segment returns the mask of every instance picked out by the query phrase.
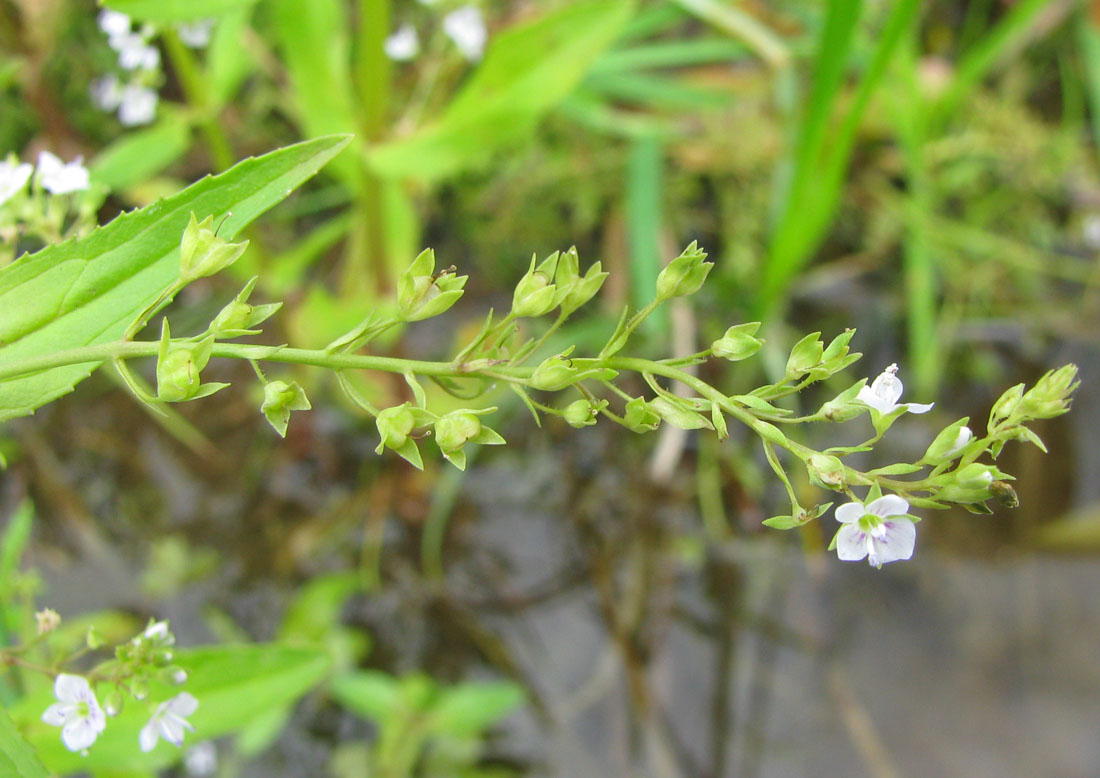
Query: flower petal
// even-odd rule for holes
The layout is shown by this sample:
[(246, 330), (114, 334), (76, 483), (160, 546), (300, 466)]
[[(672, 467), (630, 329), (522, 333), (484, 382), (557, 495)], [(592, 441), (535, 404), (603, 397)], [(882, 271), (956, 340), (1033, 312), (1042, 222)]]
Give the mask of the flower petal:
[(159, 737), (158, 720), (155, 715), (141, 730), (139, 736), (139, 742), (142, 752), (150, 752), (156, 745)]
[(59, 701), (71, 703), (86, 700), (88, 696), (94, 697), (86, 679), (80, 676), (62, 673), (57, 676), (54, 687), (54, 694)]
[(918, 414), (922, 414), (927, 412), (933, 408), (935, 403), (926, 404), (916, 403), (909, 403), (904, 405), (910, 413)]
[(868, 386), (864, 386), (860, 390), (855, 399), (884, 414), (888, 414), (895, 410), (897, 406), (892, 402), (885, 398)]
[(843, 561), (858, 561), (867, 556), (866, 534), (855, 525), (847, 524), (838, 531), (836, 551), (839, 559)]
[(189, 716), (197, 710), (198, 706), (198, 701), (194, 696), (187, 692), (182, 692), (166, 703), (168, 711), (177, 716), (184, 717)]
[(68, 712), (72, 709), (71, 705), (63, 703), (54, 703), (48, 707), (42, 716), (42, 721), (52, 726), (63, 726), (68, 718)]
[(90, 747), (97, 738), (98, 732), (85, 718), (74, 718), (63, 727), (61, 736), (64, 744), (70, 751), (78, 752)]
[(903, 515), (907, 513), (909, 509), (909, 502), (897, 495), (889, 494), (878, 498), (870, 503), (866, 507), (866, 512), (884, 518)]
[(159, 727), (162, 737), (169, 742), (178, 747), (182, 746), (184, 735), (184, 720), (167, 712), (159, 720)]
[(883, 525), (886, 529), (885, 538), (875, 541), (876, 549), (881, 563), (910, 559), (914, 551), (916, 531), (913, 522), (906, 519), (898, 519), (887, 520)]
[(858, 502), (850, 502), (838, 507), (835, 511), (835, 517), (838, 522), (845, 523), (852, 523), (858, 521), (866, 512), (864, 505)]

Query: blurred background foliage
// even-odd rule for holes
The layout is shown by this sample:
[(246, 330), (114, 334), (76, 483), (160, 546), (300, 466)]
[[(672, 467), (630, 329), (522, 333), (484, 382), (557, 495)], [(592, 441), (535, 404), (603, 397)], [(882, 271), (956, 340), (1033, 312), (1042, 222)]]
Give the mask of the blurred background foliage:
[[(184, 47), (171, 26), (173, 3), (109, 0), (108, 5), (161, 23), (162, 80), (156, 122), (131, 130), (95, 106), (88, 87), (113, 65), (92, 1), (0, 0), (0, 153), (82, 155), (108, 193), (100, 223), (242, 158), (323, 133), (355, 133), (353, 146), (250, 234), (250, 252), (223, 278), (197, 284), (172, 318), (201, 327), (245, 278), (261, 276), (256, 299), (285, 299), (280, 338), (306, 347), (323, 345), (390, 300), (395, 276), (425, 245), (472, 277), (465, 301), (440, 324), (411, 328), (376, 346), (398, 355), (442, 356), (474, 332), (487, 308), (505, 306), (530, 257), (577, 244), (583, 261), (601, 260), (612, 275), (591, 315), (569, 325), (559, 342), (599, 343), (623, 306), (648, 302), (661, 265), (694, 239), (709, 251), (717, 267), (691, 309), (677, 305), (645, 331), (645, 349), (659, 356), (692, 353), (738, 322), (763, 319), (768, 342), (760, 360), (715, 369), (710, 382), (737, 393), (781, 371), (790, 344), (807, 330), (859, 329), (853, 346), (867, 354), (861, 375), (873, 376), (891, 361), (901, 362), (910, 400), (939, 403), (940, 422), (970, 414), (979, 424), (1004, 385), (1033, 379), (1068, 355), (1082, 364), (1084, 382), (1072, 424), (1050, 426), (1050, 461), (1015, 453), (1024, 507), (1014, 519), (976, 531), (957, 516), (920, 525), (943, 547), (983, 553), (1011, 543), (1097, 548), (1094, 422), (1100, 235), (1100, 4), (1067, 0), (771, 0), (483, 0), (489, 40), (482, 60), (469, 63), (445, 38), (439, 18), (461, 3), (402, 0), (261, 0), (226, 2), (205, 50)], [(468, 649), (511, 677), (519, 672), (448, 581), (443, 551), (462, 579), (495, 580), (500, 571), (469, 529), (484, 501), (462, 475), (430, 464), (424, 475), (372, 454), (375, 433), (313, 375), (302, 373), (317, 411), (294, 420), (286, 445), (275, 448), (247, 391), (186, 408), (161, 432), (104, 379), (81, 386), (78, 396), (8, 429), (9, 500), (29, 491), (58, 521), (43, 542), (88, 549), (115, 542), (133, 565), (149, 563), (141, 603), (163, 602), (201, 581), (220, 580), (263, 600), (267, 580), (297, 581), (350, 565), (369, 588), (386, 581), (408, 607), (392, 624), (393, 601), (361, 607), (349, 618), (373, 634), (372, 662), (402, 673), (431, 664), (438, 677), (462, 677), (454, 632), (409, 625), (443, 610)], [(545, 485), (561, 510), (592, 517), (572, 528), (591, 556), (582, 566), (609, 613), (616, 602), (602, 560), (616, 570), (624, 531), (598, 518), (598, 492), (613, 480), (628, 514), (655, 499), (694, 506), (703, 524), (644, 525), (650, 539), (690, 567), (706, 554), (701, 543), (754, 534), (772, 498), (760, 460), (742, 441), (663, 439), (655, 450), (614, 430), (536, 432), (505, 396), (507, 450), (488, 454), (502, 471)], [(207, 605), (206, 626), (217, 637), (277, 632), (277, 622), (228, 597)], [(420, 31), (420, 53), (405, 63), (385, 57), (383, 39), (406, 22)], [(360, 388), (385, 404), (405, 400), (401, 381), (363, 375)], [(401, 688), (422, 707), (438, 692), (412, 675)], [(638, 625), (629, 614), (608, 617), (617, 640)], [(801, 541), (809, 553), (827, 542), (808, 528)], [(916, 442), (898, 432), (897, 448), (923, 451), (919, 429)], [(569, 551), (556, 582), (572, 586)], [(1075, 506), (1082, 515), (1036, 533)], [(348, 775), (369, 757), (352, 750)], [(610, 460), (627, 473), (595, 475)]]

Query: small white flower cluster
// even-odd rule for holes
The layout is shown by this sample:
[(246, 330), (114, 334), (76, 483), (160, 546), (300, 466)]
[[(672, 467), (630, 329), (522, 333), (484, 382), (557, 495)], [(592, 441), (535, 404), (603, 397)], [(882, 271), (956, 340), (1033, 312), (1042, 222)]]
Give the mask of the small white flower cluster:
[[(471, 5), (465, 5), (446, 14), (442, 21), (442, 29), (468, 61), (475, 62), (482, 58), (488, 37), (488, 32), (482, 13), (478, 7)], [(384, 51), (389, 58), (396, 61), (409, 61), (416, 57), (421, 49), (417, 30), (410, 23), (404, 23), (385, 40)], [(420, 0), (421, 4), (427, 6), (434, 5), (436, 0)]]
[[(879, 569), (885, 563), (910, 559), (914, 550), (916, 533), (914, 521), (908, 516), (909, 502), (897, 495), (885, 495), (872, 500), (868, 503), (853, 501), (837, 507), (834, 517), (843, 525), (838, 532), (834, 542), (839, 559), (845, 561), (859, 561), (866, 558), (871, 565)], [(871, 408), (872, 412), (886, 416), (900, 410), (920, 414), (928, 412), (935, 404), (899, 403), (904, 387), (898, 376), (898, 364), (890, 364), (870, 385), (861, 388), (855, 399)], [(962, 427), (951, 454), (960, 449), (971, 439), (970, 429)]]
[[(61, 727), (62, 742), (70, 751), (86, 753), (106, 727), (108, 716), (116, 716), (119, 711), (117, 703), (112, 703), (109, 696), (106, 712), (100, 705), (88, 681), (83, 676), (61, 673), (55, 679), (54, 692), (57, 702), (49, 706), (42, 716), (42, 721), (52, 726)], [(194, 727), (185, 719), (198, 709), (198, 700), (188, 692), (182, 692), (158, 705), (139, 734), (139, 746), (143, 752), (151, 752), (161, 738), (178, 747), (182, 747), (185, 731), (194, 731)], [(170, 645), (174, 640), (168, 630), (167, 622), (153, 622), (134, 642), (145, 640), (157, 645)], [(174, 679), (178, 682), (186, 681), (186, 674), (179, 670), (181, 677)]]
[(98, 16), (99, 27), (108, 37), (108, 43), (118, 54), (118, 66), (128, 74), (125, 82), (113, 73), (93, 81), (90, 89), (93, 102), (102, 110), (110, 112), (117, 111), (120, 122), (125, 126), (136, 126), (150, 123), (155, 118), (158, 96), (150, 84), (159, 79), (160, 52), (150, 42), (156, 30), (148, 23), (135, 32), (131, 19), (121, 12), (105, 9)]
[[(52, 194), (61, 195), (89, 188), (89, 171), (83, 166), (81, 156), (68, 163), (62, 162), (60, 158), (48, 151), (42, 151), (39, 156), (37, 178), (38, 184)], [(13, 156), (0, 162), (0, 206), (21, 191), (31, 178), (33, 167), (28, 163), (21, 163)]]

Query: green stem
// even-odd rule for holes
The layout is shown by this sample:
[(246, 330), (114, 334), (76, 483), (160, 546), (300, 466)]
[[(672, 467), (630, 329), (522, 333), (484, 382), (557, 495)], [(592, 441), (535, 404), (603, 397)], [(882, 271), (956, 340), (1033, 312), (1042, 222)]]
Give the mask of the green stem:
[(166, 28), (163, 32), (162, 36), (168, 55), (188, 103), (198, 112), (199, 118), (198, 124), (211, 154), (215, 170), (219, 172), (226, 170), (235, 163), (236, 158), (228, 139), (214, 113), (205, 79), (192, 54), (180, 41), (174, 30)]

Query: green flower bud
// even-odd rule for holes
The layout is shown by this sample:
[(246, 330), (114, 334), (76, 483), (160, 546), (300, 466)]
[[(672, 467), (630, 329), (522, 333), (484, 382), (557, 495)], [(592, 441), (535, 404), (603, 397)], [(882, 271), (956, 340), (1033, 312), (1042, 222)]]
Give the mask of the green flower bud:
[(803, 338), (793, 347), (787, 362), (785, 373), (786, 380), (795, 380), (802, 377), (812, 369), (821, 364), (824, 351), (824, 343), (819, 339), (821, 332), (816, 332), (808, 335)]
[(992, 432), (993, 427), (1012, 416), (1015, 412), (1023, 395), (1024, 384), (1017, 384), (1004, 392), (994, 404), (990, 412), (988, 429)]
[(860, 380), (832, 400), (827, 402), (819, 409), (818, 414), (831, 421), (842, 422), (853, 419), (867, 412), (868, 408), (864, 403), (855, 401), (855, 399), (866, 382), (865, 380)]
[(1077, 372), (1077, 366), (1070, 364), (1056, 370), (1047, 372), (1022, 398), (1019, 405), (1019, 412), (1024, 419), (1039, 419), (1052, 418), (1068, 412), (1069, 406), (1067, 400), (1078, 384), (1074, 382)]
[(656, 430), (659, 426), (661, 417), (644, 398), (638, 397), (627, 402), (625, 407), (624, 420), (627, 427), (637, 433), (642, 433)]
[(291, 411), (311, 409), (311, 405), (302, 387), (296, 382), (288, 382), (280, 380), (276, 380), (264, 384), (264, 399), (261, 407), (261, 411), (275, 430), (281, 437), (285, 437)]
[(594, 263), (582, 278), (579, 274), (579, 260), (575, 246), (560, 256), (554, 282), (560, 293), (562, 314), (569, 315), (593, 298), (602, 286), (609, 274), (602, 271), (601, 262)]
[(575, 383), (582, 379), (582, 373), (578, 368), (574, 367), (571, 361), (565, 358), (569, 352), (560, 355), (549, 357), (536, 367), (530, 379), (530, 386), (536, 389), (547, 391), (557, 391)]
[(90, 626), (87, 631), (85, 639), (86, 646), (91, 650), (97, 650), (104, 645), (104, 640), (98, 631), (94, 626)]
[(760, 322), (752, 322), (729, 327), (722, 338), (713, 342), (711, 349), (714, 356), (732, 361), (739, 361), (752, 356), (760, 349), (764, 341), (754, 337), (760, 326)]
[(465, 411), (455, 411), (442, 416), (435, 424), (435, 430), (436, 442), (442, 451), (449, 452), (461, 449), (465, 444), (478, 436), (482, 429), (482, 425), (478, 416), (471, 412)]
[(404, 446), (409, 439), (410, 434), (416, 425), (416, 418), (410, 405), (408, 402), (401, 405), (383, 409), (376, 418), (376, 427), (381, 438), (381, 442), (375, 452), (380, 454), (384, 448), (398, 449)]
[(114, 717), (120, 714), (123, 708), (125, 699), (121, 691), (117, 687), (110, 692), (105, 697), (103, 708), (107, 716)]
[(679, 256), (671, 261), (659, 274), (657, 282), (657, 300), (665, 300), (673, 297), (694, 294), (702, 285), (714, 264), (705, 262), (707, 254), (699, 248), (694, 240)]
[(969, 427), (965, 426), (969, 420), (968, 416), (964, 417), (941, 431), (933, 441), (920, 461), (923, 464), (938, 465), (953, 459), (961, 453), (973, 438), (973, 434)]
[(420, 253), (407, 270), (400, 275), (398, 281), (398, 300), (401, 316), (406, 322), (418, 321), (438, 315), (449, 309), (462, 295), (468, 276), (455, 276), (453, 267), (436, 274), (434, 250), (426, 249)]
[(248, 240), (241, 243), (230, 243), (216, 234), (215, 230), (211, 228), (213, 224), (213, 216), (209, 216), (199, 224), (192, 211), (189, 224), (182, 235), (180, 250), (180, 275), (183, 280), (189, 281), (216, 274), (234, 263), (244, 252), (248, 245)]
[(823, 454), (813, 454), (807, 459), (806, 464), (810, 480), (817, 487), (839, 491), (843, 489), (846, 484), (845, 473), (845, 467), (839, 458)]
[(546, 314), (558, 305), (560, 299), (556, 285), (550, 281), (554, 277), (560, 253), (556, 252), (536, 267), (536, 256), (532, 256), (529, 270), (519, 281), (514, 292), (512, 312), (516, 317), (537, 317)]
[(229, 385), (224, 383), (214, 383), (203, 385), (200, 378), (200, 373), (209, 360), (213, 342), (213, 335), (209, 336), (197, 342), (173, 342), (170, 337), (170, 328), (166, 318), (162, 326), (162, 333), (156, 370), (157, 384), (157, 399), (164, 402), (177, 402), (191, 400), (210, 395)]
[(933, 498), (939, 500), (964, 504), (982, 502), (992, 496), (991, 483), (1005, 475), (994, 467), (978, 463), (971, 463), (960, 470), (940, 476), (933, 483), (944, 485)]
[(147, 680), (143, 678), (135, 678), (130, 681), (129, 689), (130, 693), (136, 700), (141, 701), (145, 700), (147, 698), (149, 689)]
[(597, 403), (593, 403), (586, 399), (579, 399), (566, 406), (562, 411), (563, 417), (568, 424), (577, 429), (597, 424), (597, 418), (601, 410), (609, 404), (606, 400), (602, 400)]
[(219, 312), (210, 325), (210, 331), (217, 339), (259, 334), (260, 330), (251, 328), (261, 323), (271, 316), (281, 307), (282, 303), (259, 305), (252, 305), (247, 302), (259, 277), (253, 277), (239, 294)]

